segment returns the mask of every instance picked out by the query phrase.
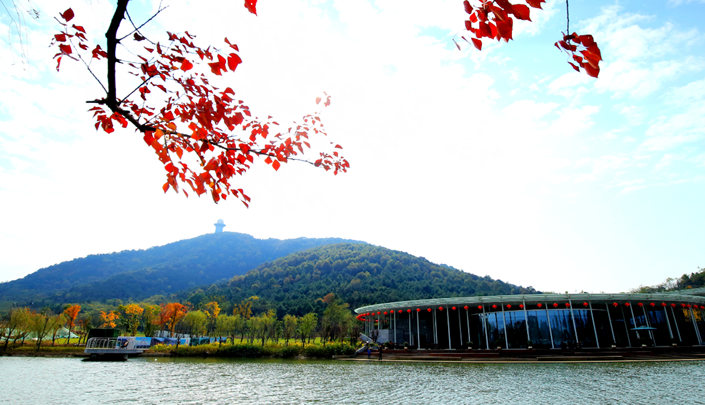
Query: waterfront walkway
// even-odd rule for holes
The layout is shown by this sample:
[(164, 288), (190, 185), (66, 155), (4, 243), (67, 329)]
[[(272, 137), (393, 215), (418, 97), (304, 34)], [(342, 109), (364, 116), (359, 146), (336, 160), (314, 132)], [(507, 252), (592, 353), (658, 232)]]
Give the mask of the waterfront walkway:
[[(431, 350), (384, 350), (382, 361), (393, 362), (422, 362), (445, 363), (555, 363), (578, 362), (633, 362), (656, 361), (692, 361), (705, 360), (705, 346), (695, 346), (693, 347), (661, 347), (639, 348), (562, 350), (541, 349), (485, 350), (462, 350), (458, 351), (442, 350), (435, 351)], [(378, 351), (373, 351), (370, 360), (365, 354), (347, 358), (338, 358), (338, 360), (349, 361), (378, 361)]]

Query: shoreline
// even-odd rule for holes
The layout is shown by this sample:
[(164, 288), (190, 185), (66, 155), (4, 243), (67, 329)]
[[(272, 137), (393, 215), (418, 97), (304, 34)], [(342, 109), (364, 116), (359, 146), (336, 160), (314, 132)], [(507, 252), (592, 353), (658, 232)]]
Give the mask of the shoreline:
[[(354, 357), (343, 355), (330, 358), (310, 357), (301, 356), (289, 358), (299, 360), (334, 360), (352, 362), (392, 363), (462, 364), (569, 364), (614, 363), (676, 362), (690, 362), (705, 361), (705, 355), (701, 357), (669, 357), (657, 356), (641, 358), (606, 359), (572, 358), (568, 357), (557, 359), (542, 358), (538, 357), (533, 359), (519, 358), (498, 359), (478, 358), (449, 359), (445, 358), (432, 359), (428, 358), (416, 359), (411, 356), (407, 358), (383, 358), (381, 361), (374, 357), (370, 359), (365, 358), (364, 355)], [(131, 356), (130, 359), (139, 358), (151, 359), (166, 358), (196, 358), (237, 359), (283, 359), (280, 357), (271, 356), (251, 357), (242, 357), (224, 356), (215, 354), (199, 355), (181, 355), (176, 353), (152, 352)], [(10, 351), (0, 353), (0, 357), (34, 357), (57, 358), (87, 358), (91, 356), (81, 351), (62, 353), (42, 351), (38, 352)]]

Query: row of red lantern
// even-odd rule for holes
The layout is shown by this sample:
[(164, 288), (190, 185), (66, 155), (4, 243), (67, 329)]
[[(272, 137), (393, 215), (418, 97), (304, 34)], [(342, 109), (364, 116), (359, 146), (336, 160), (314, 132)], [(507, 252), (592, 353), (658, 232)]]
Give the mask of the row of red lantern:
[[(393, 310), (389, 311), (381, 311), (361, 314), (357, 316), (357, 319), (363, 321), (365, 316), (383, 315), (391, 315), (396, 311)], [(689, 304), (681, 303), (681, 308), (688, 308), (701, 309), (705, 310), (705, 306), (699, 306), (696, 304)], [(494, 304), (490, 308), (494, 310), (499, 309), (498, 305)], [(590, 305), (586, 302), (582, 302), (582, 307), (587, 307)], [(543, 304), (537, 302), (536, 307), (538, 308), (542, 308)], [(571, 308), (571, 303), (564, 303), (566, 308)], [(559, 307), (559, 303), (554, 303), (551, 305), (555, 308)], [(524, 305), (519, 303), (518, 308), (520, 309), (524, 309)], [(482, 310), (483, 308), (482, 304), (477, 306), (478, 310)], [(505, 308), (510, 309), (514, 306), (507, 304)], [(616, 301), (612, 304), (615, 308), (619, 305)], [(637, 304), (640, 308), (645, 305), (641, 302)], [(657, 305), (653, 302), (649, 304), (652, 308)], [(631, 304), (628, 302), (623, 304), (628, 308)], [(674, 303), (669, 305), (673, 308), (678, 306)], [(444, 308), (441, 305), (438, 310), (443, 312)], [(462, 309), (469, 310), (469, 308), (466, 304)], [(661, 303), (661, 307), (666, 307), (667, 303)], [(454, 311), (458, 309), (454, 305), (451, 309)], [(420, 312), (423, 310), (417, 307), (416, 312)], [(432, 311), (432, 308), (427, 308), (428, 313)], [(403, 313), (403, 310), (398, 310), (399, 315)], [(407, 309), (406, 312), (411, 313), (412, 309)]]

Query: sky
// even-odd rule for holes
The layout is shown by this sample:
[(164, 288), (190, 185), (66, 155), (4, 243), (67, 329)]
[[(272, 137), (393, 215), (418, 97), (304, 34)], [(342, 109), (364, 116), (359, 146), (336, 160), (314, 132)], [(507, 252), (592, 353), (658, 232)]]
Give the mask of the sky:
[[(236, 181), (252, 199), (249, 209), (233, 198), (215, 205), (210, 198), (163, 193), (164, 171), (156, 156), (131, 127), (108, 134), (96, 131), (85, 101), (102, 97), (100, 86), (80, 64), (65, 61), (57, 74), (50, 39), (60, 28), (53, 18), (71, 6), (91, 39), (101, 44), (114, 6), (103, 0), (32, 0), (41, 17), (26, 18), (21, 40), (6, 14), (0, 14), (0, 164), (0, 281), (15, 280), (46, 266), (88, 255), (152, 247), (213, 232), (216, 220), (224, 219), (227, 231), (246, 233), (258, 238), (338, 237), (359, 240), (415, 255), (471, 273), (552, 292), (621, 292), (705, 268), (705, 51), (705, 1), (570, 1), (571, 31), (593, 35), (603, 55), (599, 80), (574, 71), (553, 44), (566, 29), (565, 2), (547, 0), (543, 10), (531, 9), (532, 22), (515, 22), (514, 40), (506, 44), (486, 41), (481, 52), (461, 40), (465, 15), (461, 1), (367, 0), (259, 0), (257, 17), (247, 12), (240, 1), (163, 0), (168, 8), (144, 28), (150, 39), (166, 41), (165, 31), (194, 33), (200, 44), (221, 44), (225, 36), (239, 46), (243, 64), (215, 84), (232, 87), (258, 116), (272, 115), (280, 122), (292, 122), (317, 109), (314, 99), (325, 91), (333, 97), (322, 117), (330, 140), (340, 144), (352, 168), (337, 177), (306, 164), (289, 163), (277, 171), (261, 163)], [(134, 20), (145, 21), (160, 5), (156, 1), (132, 0), (129, 11)]]

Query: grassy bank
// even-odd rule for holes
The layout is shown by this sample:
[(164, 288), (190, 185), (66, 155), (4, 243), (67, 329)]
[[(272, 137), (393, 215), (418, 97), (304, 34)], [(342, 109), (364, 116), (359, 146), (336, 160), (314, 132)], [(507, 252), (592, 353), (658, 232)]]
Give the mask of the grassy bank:
[(193, 357), (200, 357), (204, 356), (213, 357), (248, 358), (261, 358), (265, 357), (282, 358), (294, 358), (298, 357), (315, 358), (331, 358), (335, 355), (351, 355), (355, 353), (356, 348), (346, 343), (308, 344), (305, 347), (297, 343), (290, 343), (288, 346), (280, 344), (253, 345), (245, 343), (239, 344), (224, 344), (220, 346), (216, 343), (212, 344), (196, 346), (179, 346), (178, 349), (174, 346), (159, 345), (152, 347), (150, 351), (157, 353), (170, 353), (174, 356)]
[(63, 356), (84, 355), (84, 347), (80, 346), (54, 346), (56, 347), (42, 345), (37, 352), (36, 344), (32, 346), (27, 345), (23, 346), (9, 347), (6, 351), (0, 346), (0, 356), (4, 355), (35, 356)]

